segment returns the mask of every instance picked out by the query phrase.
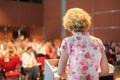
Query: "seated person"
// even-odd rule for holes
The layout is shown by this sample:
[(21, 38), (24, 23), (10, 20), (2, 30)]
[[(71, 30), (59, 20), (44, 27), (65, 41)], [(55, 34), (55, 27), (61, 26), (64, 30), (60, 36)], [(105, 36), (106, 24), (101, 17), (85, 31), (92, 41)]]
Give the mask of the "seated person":
[(33, 51), (32, 47), (28, 47), (26, 51), (26, 52), (23, 53), (22, 58), (22, 63), (23, 71), (26, 73), (30, 73), (28, 74), (29, 80), (37, 80), (35, 79), (39, 80), (37, 79), (39, 74), (40, 74), (40, 69), (39, 65), (36, 61)]

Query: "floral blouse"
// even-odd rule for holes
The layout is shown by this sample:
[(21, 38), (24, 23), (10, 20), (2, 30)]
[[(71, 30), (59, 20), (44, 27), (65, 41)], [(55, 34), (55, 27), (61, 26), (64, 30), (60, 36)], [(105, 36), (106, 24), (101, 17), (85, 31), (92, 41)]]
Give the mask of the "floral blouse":
[(89, 34), (88, 32), (83, 33), (77, 32), (79, 33), (76, 33), (69, 37), (65, 38), (62, 42), (60, 49), (61, 53), (68, 53), (69, 55), (67, 66), (68, 66), (68, 80), (99, 80), (99, 74), (98, 70), (99, 68), (102, 55), (102, 51), (104, 50), (104, 47), (101, 40), (97, 38), (90, 35)]

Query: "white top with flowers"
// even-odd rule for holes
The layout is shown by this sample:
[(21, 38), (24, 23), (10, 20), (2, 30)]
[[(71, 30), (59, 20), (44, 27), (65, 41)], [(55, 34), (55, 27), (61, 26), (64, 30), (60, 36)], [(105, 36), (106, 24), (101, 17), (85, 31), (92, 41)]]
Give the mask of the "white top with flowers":
[(104, 47), (101, 40), (98, 38), (92, 36), (87, 32), (82, 33), (78, 32), (69, 37), (65, 38), (62, 42), (60, 49), (61, 53), (67, 53), (69, 54), (68, 65), (68, 78), (66, 79), (71, 80), (99, 80), (99, 75), (98, 68), (99, 68), (102, 55), (102, 50), (103, 52)]

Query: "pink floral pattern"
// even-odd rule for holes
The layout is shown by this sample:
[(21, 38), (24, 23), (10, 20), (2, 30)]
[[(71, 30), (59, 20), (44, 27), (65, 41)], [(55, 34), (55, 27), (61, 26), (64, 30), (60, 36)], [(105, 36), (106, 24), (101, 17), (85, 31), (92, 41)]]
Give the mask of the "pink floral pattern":
[(73, 36), (68, 37), (64, 39), (61, 45), (61, 52), (64, 53), (69, 53), (68, 68), (68, 80), (99, 80), (99, 76), (98, 69), (100, 64), (102, 53), (104, 49), (104, 47), (101, 40), (97, 38), (90, 35), (86, 32), (82, 33), (78, 32), (78, 33), (73, 34)]

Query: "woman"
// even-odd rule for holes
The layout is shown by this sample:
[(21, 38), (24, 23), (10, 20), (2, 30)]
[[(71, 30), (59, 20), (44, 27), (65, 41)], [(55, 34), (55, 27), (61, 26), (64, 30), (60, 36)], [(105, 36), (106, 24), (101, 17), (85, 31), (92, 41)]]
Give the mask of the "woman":
[[(109, 70), (108, 67), (108, 62), (104, 51), (104, 47), (101, 40), (100, 39), (90, 35), (88, 31), (90, 27), (91, 23), (91, 18), (88, 13), (83, 10), (84, 9), (77, 8), (73, 8), (68, 10), (63, 19), (63, 22), (64, 28), (71, 32), (73, 35), (69, 37), (68, 37), (63, 40), (60, 48), (61, 54), (60, 60), (58, 66), (58, 74), (63, 80), (63, 78), (67, 78), (67, 80), (99, 80), (99, 77), (102, 76), (108, 75)], [(68, 72), (67, 70), (68, 75), (66, 77), (66, 66), (68, 67)], [(100, 71), (98, 71), (99, 69), (100, 67)]]

